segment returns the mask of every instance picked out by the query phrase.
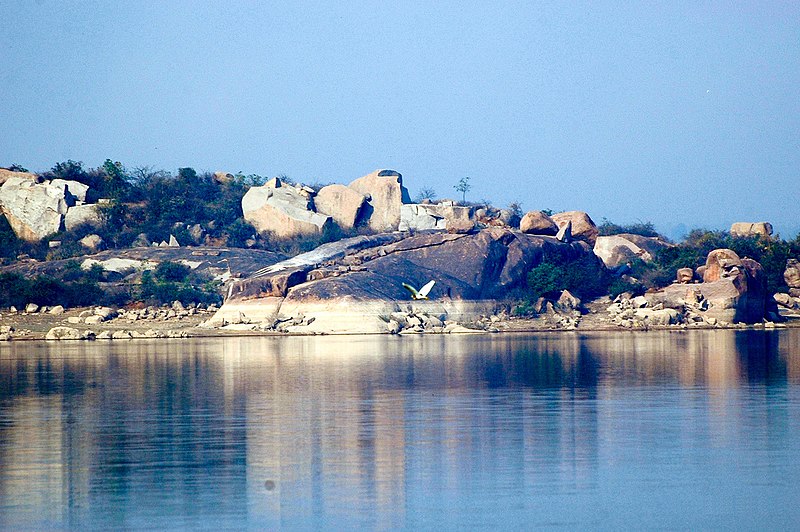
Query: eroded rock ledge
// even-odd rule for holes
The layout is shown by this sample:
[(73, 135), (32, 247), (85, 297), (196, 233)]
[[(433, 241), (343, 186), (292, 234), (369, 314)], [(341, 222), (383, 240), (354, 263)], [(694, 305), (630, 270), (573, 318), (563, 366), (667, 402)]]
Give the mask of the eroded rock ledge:
[[(234, 328), (268, 328), (300, 333), (391, 333), (397, 313), (425, 317), (442, 322), (443, 333), (451, 321), (465, 322), (490, 313), (513, 290), (524, 286), (526, 273), (549, 255), (573, 258), (594, 254), (586, 242), (561, 242), (552, 237), (530, 235), (505, 227), (491, 227), (476, 233), (454, 234), (441, 232), (389, 233), (343, 240), (322, 246), (313, 251), (273, 265), (232, 284), (223, 307), (204, 326)], [(436, 281), (429, 301), (411, 301), (403, 283), (419, 287), (432, 279)], [(597, 258), (598, 269), (604, 267)]]

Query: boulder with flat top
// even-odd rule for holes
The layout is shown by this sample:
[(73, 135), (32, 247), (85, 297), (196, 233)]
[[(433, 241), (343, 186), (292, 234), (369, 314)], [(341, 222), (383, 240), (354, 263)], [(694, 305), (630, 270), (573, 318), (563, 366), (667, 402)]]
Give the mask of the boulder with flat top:
[(307, 190), (284, 183), (281, 179), (276, 177), (262, 186), (250, 188), (241, 200), (245, 220), (252, 224), (259, 232), (272, 234), (278, 238), (287, 239), (302, 235), (310, 235), (321, 234), (331, 226), (332, 221), (331, 217), (314, 211)]
[(368, 201), (367, 216), (369, 217), (368, 226), (375, 231), (393, 231), (398, 229), (401, 218), (401, 206), (411, 202), (407, 189), (403, 186), (402, 175), (396, 171), (383, 169), (375, 171), (351, 182), (348, 186), (367, 197)]

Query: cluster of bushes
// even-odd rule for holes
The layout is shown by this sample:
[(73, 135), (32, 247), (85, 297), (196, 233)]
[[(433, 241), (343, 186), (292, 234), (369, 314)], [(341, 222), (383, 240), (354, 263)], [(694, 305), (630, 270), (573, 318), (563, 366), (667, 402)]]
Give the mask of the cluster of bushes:
[(114, 296), (105, 292), (99, 284), (102, 268), (96, 267), (84, 272), (76, 262), (70, 261), (60, 271), (53, 275), (40, 275), (28, 278), (18, 273), (10, 272), (0, 273), (0, 307), (8, 307), (13, 306), (21, 308), (30, 303), (52, 306), (59, 305), (69, 307), (116, 303)]
[[(783, 275), (788, 258), (800, 258), (800, 234), (792, 241), (756, 236), (735, 236), (726, 231), (714, 231), (695, 229), (679, 244), (659, 250), (652, 262), (647, 263), (639, 259), (633, 260), (624, 275), (613, 275), (591, 256), (574, 259), (564, 256), (550, 257), (528, 273), (526, 291), (517, 309), (517, 313), (529, 313), (533, 308), (533, 303), (540, 297), (557, 298), (561, 290), (568, 290), (582, 299), (608, 295), (613, 298), (625, 291), (638, 295), (648, 290), (662, 288), (674, 282), (678, 268), (688, 267), (694, 269), (704, 264), (708, 255), (712, 250), (722, 248), (733, 249), (741, 258), (750, 257), (762, 265), (766, 279), (768, 293), (787, 291)], [(618, 225), (604, 220), (601, 232), (607, 235), (629, 233), (645, 236), (659, 236), (650, 222), (627, 225)]]
[[(100, 234), (107, 246), (122, 248), (131, 246), (140, 234), (145, 234), (150, 242), (168, 241), (172, 234), (183, 244), (194, 240), (185, 227), (200, 224), (208, 238), (213, 242), (234, 247), (244, 247), (247, 241), (256, 237), (256, 230), (243, 219), (241, 200), (248, 188), (266, 182), (262, 176), (238, 174), (231, 178), (218, 180), (210, 172), (200, 173), (191, 168), (180, 168), (176, 174), (146, 168), (126, 169), (121, 163), (107, 160), (99, 168), (85, 168), (81, 162), (69, 160), (57, 164), (50, 170), (42, 174), (44, 178), (74, 180), (90, 186), (86, 200), (91, 203), (103, 198), (111, 201), (100, 207), (102, 222), (100, 227), (82, 226), (71, 231), (53, 235), (40, 242), (30, 243), (17, 239), (4, 217), (0, 217), (0, 258), (12, 259), (22, 253), (38, 259), (60, 259), (82, 254), (86, 250), (77, 242), (89, 233)], [(50, 249), (50, 240), (59, 240), (62, 246)]]
[(152, 271), (143, 272), (139, 286), (133, 292), (133, 296), (136, 300), (152, 304), (161, 304), (170, 303), (177, 300), (184, 304), (193, 303), (220, 303), (222, 298), (218, 291), (218, 285), (209, 279), (198, 276), (189, 267), (182, 264), (167, 261), (161, 263)]

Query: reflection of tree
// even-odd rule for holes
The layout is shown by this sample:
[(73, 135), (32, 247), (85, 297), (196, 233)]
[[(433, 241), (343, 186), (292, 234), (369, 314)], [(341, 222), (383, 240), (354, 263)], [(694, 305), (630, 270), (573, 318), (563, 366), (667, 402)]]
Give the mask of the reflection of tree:
[[(0, 497), (48, 509), (42, 515), (78, 528), (91, 517), (103, 526), (118, 527), (164, 508), (187, 517), (187, 525), (247, 518), (266, 527), (306, 522), (336, 526), (348, 510), (366, 516), (362, 527), (391, 528), (422, 526), (404, 509), (470, 500), (476, 487), (491, 492), (505, 482), (524, 492), (533, 480), (577, 486), (596, 484), (604, 436), (622, 429), (647, 436), (647, 420), (627, 411), (631, 390), (649, 387), (669, 398), (686, 390), (687, 398), (697, 387), (736, 392), (742, 384), (771, 385), (800, 380), (799, 330), (777, 332), (733, 331), (510, 335), (454, 337), (259, 338), (115, 343), (50, 344), (37, 351), (21, 345), (0, 359)], [(712, 402), (696, 404), (705, 408), (732, 408), (721, 394), (710, 394)]]

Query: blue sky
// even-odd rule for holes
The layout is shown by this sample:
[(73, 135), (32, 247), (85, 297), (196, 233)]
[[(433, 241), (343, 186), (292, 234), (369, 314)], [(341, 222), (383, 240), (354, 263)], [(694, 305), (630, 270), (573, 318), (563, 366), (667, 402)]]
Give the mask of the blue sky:
[(347, 182), (379, 167), (400, 170), (412, 195), (424, 186), (433, 187), (440, 197), (456, 197), (453, 187), (461, 177), (470, 176), (473, 187), (466, 199), (487, 199), (500, 206), (519, 200), (525, 209), (578, 209), (622, 223), (651, 220), (667, 232), (676, 225), (727, 228), (732, 221), (772, 221), (785, 237), (800, 231), (800, 4), (769, 2), (606, 3), (548, 2), (469, 3), (301, 2), (65, 2), (0, 0), (0, 101), (0, 165), (18, 164), (40, 171), (69, 158), (97, 167), (108, 157), (132, 167), (146, 165), (172, 170), (182, 166), (274, 176), (282, 172), (300, 181)]

